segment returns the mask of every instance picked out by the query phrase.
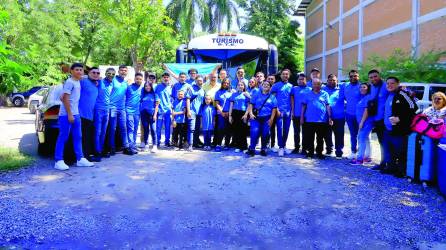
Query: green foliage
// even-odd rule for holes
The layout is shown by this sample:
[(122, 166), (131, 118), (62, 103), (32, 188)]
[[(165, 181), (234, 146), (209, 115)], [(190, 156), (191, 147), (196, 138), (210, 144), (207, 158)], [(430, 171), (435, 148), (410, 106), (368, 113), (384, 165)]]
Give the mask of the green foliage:
[(102, 64), (109, 64), (113, 65), (124, 64), (146, 68), (160, 68), (159, 63), (173, 61), (178, 40), (173, 31), (173, 22), (168, 17), (161, 0), (154, 0), (149, 3), (145, 0), (130, 0), (124, 1), (106, 0), (102, 1), (80, 0), (29, 0), (25, 1), (0, 1), (0, 51), (0, 79), (2, 83), (0, 87), (0, 92), (9, 92), (14, 86), (22, 90), (30, 85), (44, 84), (49, 85), (58, 84), (65, 76), (60, 70), (60, 64), (78, 61), (86, 63), (90, 66)]
[(0, 148), (0, 171), (2, 171), (15, 170), (29, 165), (32, 163), (33, 159), (29, 156), (23, 154), (16, 149), (1, 147)]
[[(397, 49), (388, 57), (382, 57), (375, 55), (369, 58), (366, 63), (357, 65), (358, 67), (362, 81), (368, 81), (367, 76), (369, 70), (373, 69), (377, 69), (380, 71), (383, 78), (390, 76), (396, 76), (402, 81), (407, 82), (446, 83), (446, 69), (439, 64), (440, 59), (446, 57), (446, 51), (431, 51), (423, 54), (417, 57), (412, 56), (411, 54), (398, 49)], [(346, 73), (348, 73), (347, 69)]]
[(303, 70), (304, 58), (304, 49), (303, 40), (301, 37), (300, 24), (296, 21), (291, 21), (288, 15), (290, 11), (290, 6), (291, 2), (287, 0), (251, 0), (241, 5), (245, 8), (248, 17), (245, 24), (242, 28), (242, 31), (265, 38), (268, 42), (276, 45), (279, 52), (279, 68), (289, 68), (293, 73)]

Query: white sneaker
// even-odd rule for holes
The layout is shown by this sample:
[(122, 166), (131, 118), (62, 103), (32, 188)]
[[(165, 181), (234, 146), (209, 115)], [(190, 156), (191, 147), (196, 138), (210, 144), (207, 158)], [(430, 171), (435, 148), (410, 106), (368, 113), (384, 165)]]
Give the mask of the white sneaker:
[(277, 153), (279, 150), (280, 149), (276, 147), (272, 147), (271, 150), (272, 152)]
[(94, 166), (94, 163), (93, 163), (89, 161), (85, 158), (81, 158), (79, 161), (78, 160), (76, 165), (79, 167), (90, 167)]
[(350, 153), (347, 157), (347, 159), (352, 160), (352, 159), (356, 159), (356, 154), (354, 153)]
[(288, 155), (292, 153), (292, 149), (289, 149), (285, 148), (284, 151), (284, 153)]
[(191, 146), (190, 145), (187, 149), (188, 152), (193, 152), (193, 147)]
[(158, 152), (158, 148), (157, 145), (154, 145), (151, 150), (151, 153), (155, 153)]
[(283, 157), (284, 155), (284, 150), (285, 149), (281, 148), (278, 150), (278, 155), (279, 157)]
[(237, 153), (241, 152), (241, 150), (237, 148), (237, 150), (236, 148), (234, 152)]
[(141, 142), (139, 146), (139, 148), (145, 149), (146, 148), (146, 144), (143, 142)]
[(55, 169), (62, 170), (68, 170), (69, 168), (69, 166), (65, 164), (66, 163), (62, 160), (60, 160), (56, 162), (54, 166)]

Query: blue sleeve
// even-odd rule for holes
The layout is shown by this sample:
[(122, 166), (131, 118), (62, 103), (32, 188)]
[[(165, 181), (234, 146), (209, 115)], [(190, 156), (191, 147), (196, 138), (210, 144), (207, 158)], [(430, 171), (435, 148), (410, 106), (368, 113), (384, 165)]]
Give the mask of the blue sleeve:
[(74, 87), (73, 81), (70, 79), (68, 79), (68, 80), (64, 82), (63, 87), (63, 93), (67, 94), (71, 94), (72, 91)]
[(273, 108), (277, 108), (278, 104), (277, 102), (277, 98), (275, 96), (271, 96), (272, 100), (272, 104)]

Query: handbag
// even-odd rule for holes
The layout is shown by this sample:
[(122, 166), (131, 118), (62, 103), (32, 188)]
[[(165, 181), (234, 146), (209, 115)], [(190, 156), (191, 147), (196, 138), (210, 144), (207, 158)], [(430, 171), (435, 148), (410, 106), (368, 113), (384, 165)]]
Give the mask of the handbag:
[(268, 95), (268, 96), (262, 104), (260, 108), (259, 109), (253, 108), (252, 112), (255, 117), (257, 117), (260, 111), (264, 106), (268, 99), (270, 98), (271, 94)]
[(417, 114), (412, 121), (411, 128), (412, 131), (425, 135), (433, 139), (438, 139), (442, 138), (445, 130), (445, 125), (443, 120), (439, 120), (439, 122), (435, 123), (433, 123), (429, 122), (429, 118), (426, 115), (422, 114)]

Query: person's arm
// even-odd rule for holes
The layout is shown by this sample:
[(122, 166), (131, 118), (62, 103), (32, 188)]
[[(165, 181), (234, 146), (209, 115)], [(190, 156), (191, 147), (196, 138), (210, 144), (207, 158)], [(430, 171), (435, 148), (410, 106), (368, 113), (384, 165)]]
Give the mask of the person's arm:
[(274, 121), (274, 118), (276, 114), (277, 110), (277, 108), (274, 108), (271, 113), (270, 119), (268, 121), (268, 125), (271, 127)]
[(360, 122), (359, 125), (359, 129), (363, 129), (362, 128), (364, 124), (364, 123), (368, 117), (368, 110), (369, 109), (365, 108)]
[(215, 100), (215, 104), (217, 105), (215, 105), (217, 110), (217, 114), (222, 114), (223, 113), (222, 110), (223, 110), (221, 106), (220, 107), (220, 102), (217, 100)]
[(253, 104), (250, 103), (248, 107), (247, 111), (251, 120), (253, 120), (257, 117), (253, 114)]
[(330, 105), (327, 104), (327, 106), (326, 104), (328, 116), (329, 120), (328, 118), (329, 122), (329, 125), (333, 125), (332, 115), (332, 111)]
[(234, 103), (232, 100), (230, 103), (229, 116), (228, 114), (229, 118), (229, 122), (232, 124), (233, 123), (232, 114), (233, 107)]
[(291, 112), (291, 117), (292, 121), (294, 117), (294, 100), (295, 102), (294, 97), (294, 95), (290, 95)]
[(68, 119), (68, 120), (70, 123), (74, 123), (74, 117), (71, 110), (70, 102), (69, 97), (70, 99), (70, 94), (64, 93), (62, 97), (62, 102), (64, 106), (67, 113)]
[(171, 76), (177, 80), (179, 79), (179, 76), (177, 75), (164, 64), (162, 64), (163, 67), (165, 71), (167, 71)]
[(307, 107), (307, 104), (306, 103), (302, 103), (301, 109), (301, 113), (300, 122), (301, 125), (304, 124), (305, 119), (304, 118)]

